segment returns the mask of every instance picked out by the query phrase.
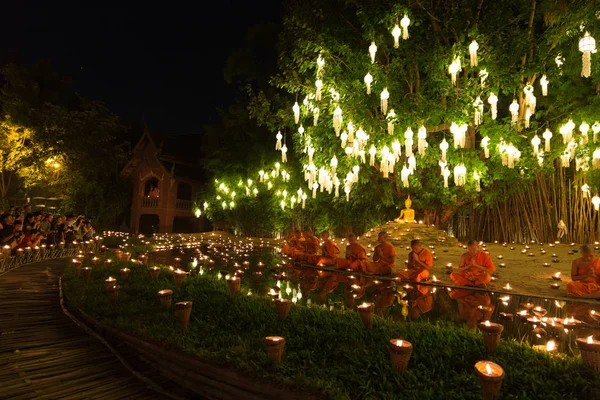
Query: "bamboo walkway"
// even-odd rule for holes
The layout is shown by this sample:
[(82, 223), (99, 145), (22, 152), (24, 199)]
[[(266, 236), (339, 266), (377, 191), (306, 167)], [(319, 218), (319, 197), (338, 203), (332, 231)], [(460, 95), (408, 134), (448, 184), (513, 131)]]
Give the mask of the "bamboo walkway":
[(163, 399), (165, 396), (149, 388), (123, 366), (111, 351), (79, 327), (62, 311), (59, 301), (58, 276), (64, 266), (64, 260), (49, 260), (43, 262), (27, 265), (0, 276), (0, 399), (18, 400), (23, 399), (147, 399)]

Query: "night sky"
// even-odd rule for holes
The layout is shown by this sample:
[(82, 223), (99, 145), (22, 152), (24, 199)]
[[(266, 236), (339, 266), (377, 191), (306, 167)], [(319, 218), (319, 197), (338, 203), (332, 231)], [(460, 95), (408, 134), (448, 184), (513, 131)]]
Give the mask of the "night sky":
[(201, 133), (203, 124), (215, 119), (215, 109), (231, 100), (234, 92), (223, 80), (223, 68), (231, 51), (242, 46), (246, 30), (253, 24), (279, 20), (281, 13), (280, 0), (249, 1), (219, 0), (182, 6), (183, 2), (145, 2), (138, 6), (112, 8), (64, 6), (56, 2), (13, 2), (18, 4), (3, 8), (0, 29), (0, 49), (3, 61), (16, 58), (18, 62), (27, 63), (42, 59), (50, 59), (57, 72), (72, 78), (75, 90), (85, 97), (102, 101), (125, 122), (141, 122), (143, 116), (150, 129), (170, 134)]

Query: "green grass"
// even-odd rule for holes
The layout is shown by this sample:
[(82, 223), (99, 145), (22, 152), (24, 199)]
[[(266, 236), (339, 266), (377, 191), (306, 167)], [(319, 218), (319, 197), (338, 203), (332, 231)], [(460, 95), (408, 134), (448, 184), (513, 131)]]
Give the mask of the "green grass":
[[(479, 382), (472, 370), (477, 360), (489, 359), (505, 367), (506, 375), (502, 389), (502, 398), (521, 399), (600, 399), (600, 378), (578, 358), (543, 354), (515, 341), (502, 340), (496, 354), (487, 357), (480, 334), (446, 323), (399, 323), (375, 317), (373, 331), (365, 330), (357, 313), (350, 311), (327, 311), (320, 307), (293, 306), (287, 319), (279, 322), (271, 300), (257, 296), (230, 295), (225, 282), (215, 278), (216, 271), (208, 275), (187, 277), (180, 292), (175, 293), (173, 301), (193, 300), (192, 319), (187, 333), (183, 334), (173, 310), (158, 312), (155, 297), (158, 290), (173, 288), (171, 273), (164, 269), (156, 283), (151, 280), (145, 266), (129, 265), (132, 270), (127, 281), (122, 283), (118, 301), (111, 303), (104, 292), (103, 281), (109, 274), (118, 278), (122, 264), (116, 263), (110, 272), (95, 268), (88, 286), (69, 267), (64, 274), (65, 295), (69, 306), (80, 308), (110, 326), (160, 344), (167, 348), (174, 348), (209, 361), (225, 364), (249, 376), (265, 378), (290, 387), (321, 392), (334, 399), (481, 399)], [(390, 365), (387, 344), (390, 338), (401, 338), (411, 342), (414, 348), (407, 372), (402, 378), (394, 373)], [(269, 362), (263, 340), (266, 335), (280, 335), (287, 339), (282, 365), (274, 366)]]

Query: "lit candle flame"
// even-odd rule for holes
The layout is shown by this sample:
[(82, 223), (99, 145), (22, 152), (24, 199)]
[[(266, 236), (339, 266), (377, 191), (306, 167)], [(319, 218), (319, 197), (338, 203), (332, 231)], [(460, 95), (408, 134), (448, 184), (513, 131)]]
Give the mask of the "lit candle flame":
[(559, 278), (561, 274), (561, 272), (557, 272), (554, 276), (557, 278)]
[(369, 305), (365, 302), (364, 301), (360, 307), (363, 308), (367, 308), (368, 306)]
[(549, 340), (547, 343), (546, 350), (550, 352), (555, 350), (556, 344), (553, 340)]
[(486, 320), (484, 324), (486, 324), (484, 325), (488, 327), (491, 326), (490, 321), (488, 320)]
[(511, 290), (512, 289), (509, 283), (508, 282), (504, 288), (507, 290)]
[(593, 335), (590, 335), (587, 339), (587, 343), (589, 344), (593, 344)]
[[(403, 340), (396, 340), (396, 346), (401, 347), (403, 346)], [(591, 339), (591, 336), (590, 337)]]
[(492, 374), (492, 370), (490, 364), (488, 363), (486, 363), (486, 374), (490, 375)]

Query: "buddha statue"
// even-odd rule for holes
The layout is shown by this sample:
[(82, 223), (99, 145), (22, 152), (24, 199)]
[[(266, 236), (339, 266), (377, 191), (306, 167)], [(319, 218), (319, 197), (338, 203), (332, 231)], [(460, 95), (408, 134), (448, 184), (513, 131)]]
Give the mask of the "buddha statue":
[(409, 195), (407, 199), (405, 201), (405, 209), (401, 210), (401, 211), (400, 215), (396, 221), (402, 223), (402, 222), (409, 223), (415, 223), (415, 211), (411, 208), (412, 202)]

